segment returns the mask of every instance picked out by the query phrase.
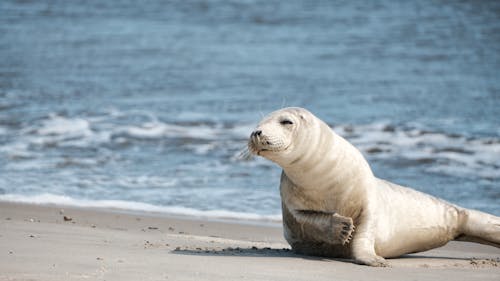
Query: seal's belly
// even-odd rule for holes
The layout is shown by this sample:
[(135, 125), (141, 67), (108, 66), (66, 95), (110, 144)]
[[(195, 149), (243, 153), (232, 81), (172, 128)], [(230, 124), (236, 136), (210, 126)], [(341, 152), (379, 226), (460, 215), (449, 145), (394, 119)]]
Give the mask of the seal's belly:
[(453, 239), (457, 232), (458, 222), (458, 212), (455, 207), (448, 203), (423, 193), (387, 182), (381, 180), (380, 187), (379, 198), (383, 203), (379, 208), (380, 213), (377, 219), (375, 235), (375, 246), (377, 254), (386, 257), (394, 257), (415, 252), (423, 251), (444, 245), (449, 241)]
[(449, 231), (447, 229), (438, 227), (422, 229), (411, 228), (402, 230), (396, 233), (387, 239), (376, 237), (375, 246), (375, 250), (377, 254), (385, 258), (392, 257), (397, 257), (406, 254), (424, 251), (445, 245), (449, 241), (452, 239), (449, 235)]

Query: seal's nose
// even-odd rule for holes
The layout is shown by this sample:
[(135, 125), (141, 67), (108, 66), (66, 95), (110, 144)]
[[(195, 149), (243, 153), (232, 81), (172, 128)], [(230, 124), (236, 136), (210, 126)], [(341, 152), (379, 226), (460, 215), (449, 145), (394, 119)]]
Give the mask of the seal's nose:
[(262, 134), (262, 130), (257, 130), (253, 132), (252, 132), (251, 136), (260, 136)]

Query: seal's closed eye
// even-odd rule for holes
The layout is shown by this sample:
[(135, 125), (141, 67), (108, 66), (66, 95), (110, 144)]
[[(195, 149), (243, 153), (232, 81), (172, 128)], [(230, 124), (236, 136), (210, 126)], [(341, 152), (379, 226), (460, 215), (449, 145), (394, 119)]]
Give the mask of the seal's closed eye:
[(291, 120), (285, 119), (279, 122), (281, 123), (279, 124), (284, 125), (292, 125), (293, 123)]

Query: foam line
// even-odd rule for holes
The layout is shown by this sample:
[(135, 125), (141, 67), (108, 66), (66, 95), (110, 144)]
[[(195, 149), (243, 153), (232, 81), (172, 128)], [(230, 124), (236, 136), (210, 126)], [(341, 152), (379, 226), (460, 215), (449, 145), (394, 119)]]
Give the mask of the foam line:
[(6, 194), (0, 195), (0, 201), (33, 204), (49, 204), (91, 208), (107, 208), (134, 211), (153, 212), (206, 218), (233, 219), (258, 221), (281, 222), (281, 214), (271, 215), (263, 215), (251, 213), (237, 212), (225, 210), (201, 210), (177, 206), (161, 206), (140, 202), (117, 200), (97, 200), (77, 199), (65, 196), (46, 193), (32, 196), (27, 196), (16, 194)]

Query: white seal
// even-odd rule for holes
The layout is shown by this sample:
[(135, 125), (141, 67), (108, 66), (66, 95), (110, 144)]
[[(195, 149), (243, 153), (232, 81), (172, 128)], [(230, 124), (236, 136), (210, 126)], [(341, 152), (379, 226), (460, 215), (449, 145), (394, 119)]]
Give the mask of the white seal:
[(273, 112), (263, 119), (251, 135), (248, 145), (250, 152), (266, 158), (278, 164), (283, 169), (280, 187), (285, 237), (295, 252), (306, 254), (333, 257), (353, 258), (355, 262), (373, 266), (387, 266), (385, 258), (422, 251), (441, 246), (452, 240), (470, 241), (500, 247), (500, 218), (486, 213), (462, 208), (421, 192), (380, 179), (374, 176), (368, 163), (359, 151), (343, 138), (332, 131), (328, 125), (303, 108), (287, 108)]

